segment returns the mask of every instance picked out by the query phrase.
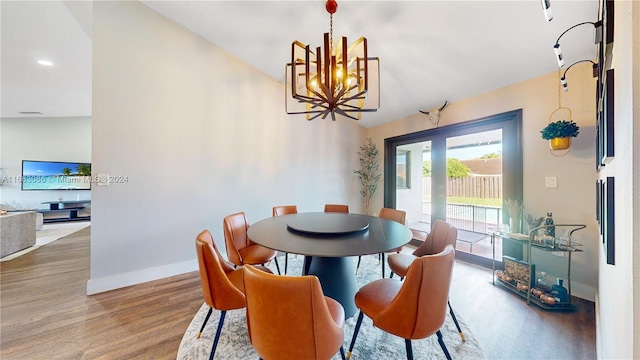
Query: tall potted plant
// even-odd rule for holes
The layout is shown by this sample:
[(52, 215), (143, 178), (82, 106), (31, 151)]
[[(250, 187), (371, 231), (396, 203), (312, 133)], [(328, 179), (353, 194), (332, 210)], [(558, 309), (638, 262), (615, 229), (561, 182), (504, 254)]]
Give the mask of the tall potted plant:
[(579, 133), (579, 128), (577, 124), (571, 120), (559, 120), (554, 122), (549, 123), (545, 128), (540, 131), (543, 139), (549, 140), (550, 148), (554, 150), (561, 150), (568, 149), (571, 145), (571, 137), (576, 137)]
[(381, 176), (379, 162), (377, 158), (378, 152), (376, 145), (373, 142), (371, 138), (367, 138), (367, 143), (361, 146), (359, 152), (358, 152), (360, 164), (360, 169), (354, 170), (354, 173), (357, 174), (362, 186), (361, 193), (365, 200), (365, 212), (368, 216), (370, 212), (370, 203), (371, 199), (377, 190), (377, 184)]

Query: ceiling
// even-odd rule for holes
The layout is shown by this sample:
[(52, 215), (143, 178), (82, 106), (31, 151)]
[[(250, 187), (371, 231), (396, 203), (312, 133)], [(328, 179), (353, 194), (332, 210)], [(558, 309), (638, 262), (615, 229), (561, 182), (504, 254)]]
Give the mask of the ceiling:
[[(334, 17), (334, 37), (346, 36), (350, 44), (362, 35), (368, 39), (369, 55), (380, 58), (381, 105), (377, 113), (365, 113), (359, 124), (369, 127), (438, 107), (446, 101), (453, 102), (558, 70), (552, 47), (563, 31), (578, 23), (597, 20), (598, 0), (550, 0), (554, 18), (551, 22), (545, 22), (540, 0), (484, 1), (352, 1), (342, 0)], [(91, 116), (92, 3), (79, 1), (50, 1), (36, 2), (3, 0), (0, 4), (1, 20), (1, 117), (35, 116), (18, 112), (41, 111), (42, 117)], [(289, 62), (293, 39), (315, 47), (321, 44), (323, 33), (329, 31), (329, 16), (322, 1), (146, 1), (142, 3), (214, 43), (278, 81), (283, 81), (285, 64)], [(592, 26), (580, 26), (566, 33), (561, 41), (566, 64), (596, 57)], [(55, 65), (45, 67), (36, 63), (41, 57), (51, 60)]]

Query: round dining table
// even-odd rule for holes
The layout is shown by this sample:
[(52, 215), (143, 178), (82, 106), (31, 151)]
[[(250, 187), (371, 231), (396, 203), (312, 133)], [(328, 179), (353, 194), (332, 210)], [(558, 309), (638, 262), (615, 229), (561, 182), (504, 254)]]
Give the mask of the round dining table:
[(345, 213), (313, 212), (292, 214), (268, 218), (252, 224), (248, 230), (248, 236), (253, 242), (272, 249), (289, 253), (305, 255), (305, 259), (302, 274), (313, 274), (319, 278), (324, 294), (340, 302), (344, 307), (347, 318), (353, 316), (357, 311), (354, 300), (357, 291), (353, 256), (376, 254), (398, 248), (408, 243), (412, 238), (412, 232), (404, 225), (390, 220), (368, 215)]

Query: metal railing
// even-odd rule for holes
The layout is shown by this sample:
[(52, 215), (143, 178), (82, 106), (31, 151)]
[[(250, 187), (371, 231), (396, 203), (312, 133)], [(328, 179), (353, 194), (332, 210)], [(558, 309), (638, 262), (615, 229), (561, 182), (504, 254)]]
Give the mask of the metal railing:
[[(501, 215), (502, 209), (498, 207), (462, 204), (446, 204), (446, 221), (450, 223), (454, 226), (459, 229), (482, 233), (488, 233), (497, 228), (501, 221)], [(430, 210), (432, 205), (428, 202), (423, 202), (423, 218), (429, 222), (431, 217)]]

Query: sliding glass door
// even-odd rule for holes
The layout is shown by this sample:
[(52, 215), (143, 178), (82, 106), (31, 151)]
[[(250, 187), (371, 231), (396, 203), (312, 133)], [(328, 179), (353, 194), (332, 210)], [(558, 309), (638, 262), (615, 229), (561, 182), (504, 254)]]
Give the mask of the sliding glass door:
[[(481, 119), (392, 138), (385, 140), (385, 207), (392, 207), (407, 211), (407, 221), (417, 240), (424, 239), (437, 218), (451, 223), (458, 228), (457, 257), (484, 264), (490, 264), (492, 249), (490, 233), (504, 220), (503, 198), (522, 199), (522, 151), (520, 139), (521, 111), (513, 111)], [(500, 260), (503, 250), (501, 244), (496, 244), (496, 258)], [(512, 249), (506, 249), (507, 253), (516, 256)]]
[[(500, 215), (502, 204), (502, 128), (486, 131), (477, 131), (470, 134), (446, 137), (446, 220), (458, 229), (457, 250), (491, 259), (493, 253), (489, 234), (501, 223)], [(496, 256), (501, 259), (501, 248), (497, 248)]]

